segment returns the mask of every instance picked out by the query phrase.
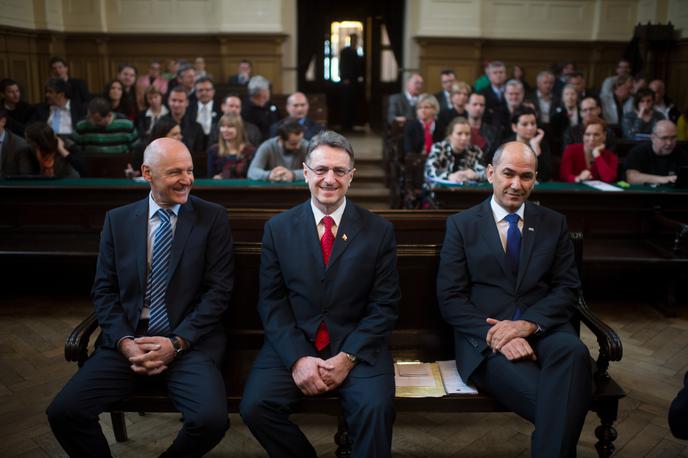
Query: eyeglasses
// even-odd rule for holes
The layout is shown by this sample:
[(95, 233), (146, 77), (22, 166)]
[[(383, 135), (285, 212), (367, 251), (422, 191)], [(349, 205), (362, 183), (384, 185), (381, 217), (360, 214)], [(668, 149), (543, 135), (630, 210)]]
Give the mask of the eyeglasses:
[(342, 167), (338, 167), (330, 168), (322, 166), (317, 167), (314, 169), (304, 162), (304, 165), (310, 170), (318, 176), (326, 176), (331, 170), (334, 174), (334, 175), (341, 178), (350, 173), (355, 169), (351, 168), (347, 169)]

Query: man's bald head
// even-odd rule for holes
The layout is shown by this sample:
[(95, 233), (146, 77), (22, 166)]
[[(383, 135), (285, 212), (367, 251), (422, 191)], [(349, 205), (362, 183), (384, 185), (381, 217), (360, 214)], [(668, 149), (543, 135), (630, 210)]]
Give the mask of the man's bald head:
[(191, 156), (188, 149), (185, 144), (173, 138), (164, 137), (155, 140), (148, 145), (144, 152), (144, 157), (143, 164), (152, 167), (158, 166), (163, 158), (186, 155), (190, 158)]
[(677, 129), (675, 124), (668, 120), (663, 120), (656, 122), (653, 128), (651, 136), (652, 148), (655, 154), (662, 156), (670, 155), (676, 147), (677, 135)]
[(151, 142), (144, 152), (144, 161), (142, 167), (142, 175), (145, 180), (150, 183), (152, 197), (158, 205), (164, 208), (170, 208), (176, 205), (182, 205), (186, 203), (194, 180), (192, 159), (188, 149), (183, 143), (172, 138), (164, 137)]
[(492, 163), (494, 167), (498, 166), (505, 154), (518, 154), (523, 155), (523, 157), (529, 156), (534, 162), (534, 168), (537, 169), (537, 156), (533, 150), (527, 145), (521, 142), (513, 141), (501, 145), (496, 151), (493, 156)]

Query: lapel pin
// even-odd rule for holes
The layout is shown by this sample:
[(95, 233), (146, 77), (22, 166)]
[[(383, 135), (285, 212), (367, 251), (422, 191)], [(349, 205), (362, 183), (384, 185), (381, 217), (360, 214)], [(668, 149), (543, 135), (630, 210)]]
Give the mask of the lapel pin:
[(529, 232), (530, 231), (533, 231), (534, 233), (534, 228), (532, 227), (528, 227)]
[(343, 234), (342, 236), (342, 240), (347, 241), (347, 239), (348, 239), (346, 234)]

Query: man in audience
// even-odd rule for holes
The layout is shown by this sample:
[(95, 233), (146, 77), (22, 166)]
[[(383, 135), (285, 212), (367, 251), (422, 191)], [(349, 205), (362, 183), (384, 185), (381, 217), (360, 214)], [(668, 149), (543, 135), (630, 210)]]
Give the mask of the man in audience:
[(498, 127), (502, 132), (502, 136), (506, 137), (511, 135), (510, 129), (511, 121), (511, 117), (516, 109), (524, 102), (525, 92), (523, 85), (520, 81), (513, 79), (507, 82), (505, 86), (504, 98), (507, 104), (498, 105), (495, 107), (491, 115), (491, 121), (493, 125)]
[[(230, 94), (226, 96), (224, 101), (221, 106), (222, 113), (227, 114), (231, 113), (241, 117), (242, 99), (236, 94)], [(262, 141), (262, 136), (259, 129), (253, 124), (243, 119), (242, 120), (245, 133), (245, 137), (251, 145), (258, 147)], [(214, 145), (218, 142), (219, 134), (219, 130), (218, 119), (213, 122), (208, 142), (208, 146)]]
[(7, 129), (20, 137), (24, 137), (24, 128), (32, 117), (34, 112), (34, 108), (26, 102), (21, 99), (21, 93), (19, 85), (17, 81), (10, 79), (3, 79), (0, 83), (0, 93), (3, 97), (2, 102), (0, 105), (5, 111), (7, 116), (6, 125)]
[(559, 64), (559, 74), (555, 81), (553, 92), (555, 98), (560, 99), (562, 95), (563, 89), (566, 84), (568, 84), (569, 77), (575, 72), (575, 63), (572, 61), (564, 61)]
[(79, 146), (82, 152), (92, 154), (97, 153), (124, 154), (133, 152), (139, 140), (138, 134), (133, 122), (128, 119), (116, 117), (112, 111), (111, 103), (103, 97), (95, 97), (89, 102), (87, 119), (80, 121), (76, 126), (76, 132), (73, 139)]
[(539, 120), (542, 125), (547, 125), (550, 123), (550, 119), (558, 102), (554, 97), (553, 93), (553, 89), (555, 81), (555, 75), (550, 71), (546, 70), (541, 72), (537, 75), (536, 84), (537, 89), (529, 98), (533, 103), (539, 115)]
[(187, 113), (189, 104), (186, 88), (180, 85), (171, 89), (169, 96), (168, 103), (170, 113), (162, 118), (171, 117), (180, 125), (182, 132), (182, 140), (192, 154), (202, 154), (206, 152), (203, 130), (196, 120)]
[(631, 62), (624, 58), (619, 60), (618, 64), (615, 70), (615, 75), (610, 76), (605, 79), (602, 84), (600, 92), (600, 98), (606, 97), (612, 94), (614, 88), (614, 84), (617, 78), (622, 77), (630, 78), (631, 74)]
[(405, 91), (394, 95), (390, 96), (388, 103), (387, 120), (388, 126), (396, 122), (403, 125), (406, 121), (416, 119), (416, 104), (418, 97), (422, 92), (423, 86), (423, 79), (421, 75), (413, 73), (407, 80)]
[(190, 118), (195, 120), (201, 126), (204, 137), (204, 145), (203, 149), (207, 149), (209, 145), (208, 141), (211, 130), (213, 124), (219, 120), (222, 115), (222, 111), (214, 101), (215, 89), (212, 80), (207, 77), (201, 77), (196, 80), (194, 92), (196, 95), (196, 103), (188, 109)]
[(487, 74), (490, 81), (490, 86), (479, 92), (485, 96), (486, 111), (490, 116), (495, 109), (500, 106), (506, 106), (506, 101), (504, 95), (506, 88), (505, 84), (507, 77), (506, 67), (503, 62), (494, 60), (489, 63), (487, 69)]
[(472, 93), (466, 105), (466, 111), (468, 115), (468, 119), (471, 129), (471, 135), (470, 144), (477, 146), (483, 151), (483, 158), (489, 158), (499, 145), (500, 133), (498, 128), (490, 124), (484, 119), (485, 107), (485, 96), (480, 93)]
[(664, 115), (665, 119), (671, 120), (672, 122), (676, 123), (681, 113), (666, 94), (666, 90), (664, 82), (661, 80), (657, 79), (650, 82), (648, 86), (653, 92), (654, 90), (655, 98), (654, 109), (658, 111)]
[(625, 159), (626, 179), (630, 184), (660, 184), (675, 183), (680, 167), (688, 167), (688, 152), (677, 145), (677, 132), (676, 125), (668, 120), (661, 120), (656, 123), (652, 131), (650, 143), (644, 143), (633, 148)]
[[(190, 106), (194, 105), (196, 101), (196, 97), (194, 84), (195, 80), (195, 70), (193, 66), (187, 63), (179, 66), (175, 80), (171, 81), (168, 87), (168, 100), (173, 88), (181, 86), (185, 92)], [(175, 82), (176, 86), (170, 86)]]
[(242, 59), (238, 66), (238, 73), (229, 77), (228, 84), (232, 85), (236, 85), (247, 86), (251, 78), (252, 65), (250, 61), (246, 59)]
[(161, 76), (161, 65), (159, 61), (155, 60), (150, 63), (147, 75), (140, 76), (136, 82), (136, 90), (138, 109), (143, 111), (145, 108), (145, 103), (144, 94), (146, 89), (150, 86), (156, 87), (162, 94), (166, 94), (168, 89), (168, 81)]
[(586, 97), (597, 97), (597, 93), (593, 90), (586, 87), (586, 82), (585, 77), (583, 73), (579, 71), (575, 71), (570, 74), (568, 79), (569, 83), (567, 83), (571, 85), (575, 88), (578, 95), (578, 100), (581, 100)]
[(361, 95), (361, 88), (364, 78), (364, 70), (365, 60), (362, 56), (358, 54), (358, 34), (349, 34), (349, 45), (344, 47), (340, 52), (339, 61), (339, 74), (341, 83), (341, 111), (342, 127), (344, 131), (352, 131), (356, 121), (357, 109)]
[(476, 206), (452, 216), (447, 220), (445, 241), (442, 246), (437, 282), (437, 296), (442, 317), (453, 327), (456, 363), (462, 379), (474, 383), (480, 390), (489, 394), (502, 405), (533, 423), (535, 427), (531, 442), (531, 455), (537, 457), (576, 457), (576, 447), (590, 402), (592, 385), (589, 353), (569, 321), (575, 312), (580, 284), (573, 248), (563, 215), (527, 201), (536, 181), (537, 157), (528, 146), (519, 142), (509, 142), (499, 147), (486, 173), (493, 188), (493, 195)]
[(456, 80), (456, 76), (454, 70), (449, 69), (442, 70), (440, 75), (442, 90), (436, 93), (435, 96), (438, 102), (440, 107), (440, 111), (447, 109), (452, 108), (451, 96), (452, 88)]
[[(309, 105), (307, 97), (302, 92), (295, 92), (288, 97), (286, 107), (289, 117), (286, 119), (291, 119), (295, 120), (304, 127), (304, 139), (309, 140), (323, 130), (323, 126), (308, 117)], [(287, 120), (283, 120), (272, 125), (270, 129), (270, 136), (271, 138), (277, 135), (277, 131), (280, 123)]]
[(282, 182), (303, 181), (304, 177), (302, 166), (309, 143), (303, 139), (303, 126), (295, 121), (289, 121), (282, 124), (278, 130), (278, 136), (265, 141), (259, 147), (251, 163), (246, 178), (253, 180), (267, 180), (275, 182)]
[(45, 85), (45, 95), (46, 103), (37, 105), (32, 121), (40, 121), (48, 123), (56, 134), (63, 136), (71, 136), (74, 132), (75, 125), (85, 116), (85, 107), (70, 99), (67, 94), (67, 84), (62, 78), (50, 78)]
[(631, 97), (631, 93), (633, 86), (633, 80), (626, 76), (619, 76), (614, 79), (612, 93), (601, 93), (601, 100), (603, 115), (608, 124), (613, 125), (620, 126), (624, 112), (624, 105)]
[(32, 152), (29, 146), (23, 138), (6, 129), (8, 121), (8, 111), (2, 106), (0, 106), (0, 177), (18, 175), (23, 175), (30, 169), (29, 162), (29, 156)]
[(207, 72), (205, 59), (200, 56), (195, 58), (194, 63), (195, 77), (195, 81), (203, 77), (208, 78), (212, 80), (212, 75)]
[(305, 396), (312, 397), (336, 390), (351, 440), (351, 457), (391, 457), (392, 431), (394, 419), (394, 369), (387, 343), (397, 318), (400, 296), (394, 230), (390, 223), (351, 202), (345, 197), (355, 172), (352, 146), (343, 136), (327, 130), (313, 138), (304, 161), (302, 170), (311, 192), (311, 200), (273, 218), (266, 224), (263, 236), (258, 310), (265, 330), (265, 342), (248, 378), (240, 406), (241, 417), (270, 457), (316, 458), (316, 452), (305, 436), (289, 418), (296, 403)]
[[(568, 145), (575, 144), (582, 144), (585, 128), (588, 122), (597, 118), (601, 118), (601, 108), (596, 98), (591, 96), (586, 96), (580, 103), (581, 122), (569, 127), (564, 131), (563, 139), (562, 152)], [(610, 150), (614, 151), (616, 147), (616, 136), (611, 128), (606, 126), (606, 136), (605, 147)]]
[(224, 382), (219, 369), (227, 342), (222, 320), (231, 298), (234, 276), (234, 264), (231, 231), (225, 208), (189, 195), (194, 179), (192, 158), (183, 143), (170, 138), (154, 140), (145, 150), (141, 176), (150, 184), (151, 192), (145, 199), (107, 212), (103, 228), (95, 278), (91, 296), (101, 333), (96, 345), (96, 350), (65, 386), (46, 410), (54, 434), (69, 456), (110, 457), (111, 453), (99, 424), (98, 415), (129, 395), (134, 387), (156, 383), (165, 386), (174, 406), (181, 412), (182, 428), (173, 443), (161, 456), (170, 457), (199, 457), (205, 455), (220, 442), (229, 426)]
[(67, 97), (75, 103), (81, 106), (86, 106), (91, 97), (91, 96), (85, 81), (80, 79), (72, 78), (69, 73), (69, 67), (65, 59), (55, 56), (50, 58), (49, 63), (52, 75), (51, 77), (62, 79), (67, 84), (66, 91)]
[(270, 82), (264, 77), (258, 75), (251, 78), (248, 84), (248, 97), (242, 108), (242, 118), (251, 123), (257, 126), (260, 130), (263, 141), (269, 138), (270, 130), (270, 126), (280, 120), (280, 114), (276, 105), (270, 101)]

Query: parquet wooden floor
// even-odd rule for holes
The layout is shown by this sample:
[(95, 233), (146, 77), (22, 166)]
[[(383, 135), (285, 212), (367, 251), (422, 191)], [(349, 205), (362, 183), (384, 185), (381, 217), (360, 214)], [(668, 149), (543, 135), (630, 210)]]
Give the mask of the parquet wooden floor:
[[(91, 310), (85, 293), (79, 297), (43, 297), (29, 296), (4, 298), (0, 307), (0, 457), (56, 457), (65, 456), (50, 432), (44, 412), (48, 403), (76, 368), (65, 362), (62, 354), (64, 337), (73, 326)], [(618, 457), (688, 457), (688, 443), (671, 438), (666, 421), (668, 405), (681, 385), (684, 372), (688, 369), (688, 310), (675, 319), (667, 319), (645, 304), (611, 303), (593, 304), (593, 308), (621, 334), (625, 353), (622, 363), (613, 365), (611, 373), (628, 392), (628, 397), (621, 402), (620, 421), (616, 424), (619, 435), (616, 444)], [(393, 447), (394, 455), (402, 457), (529, 457), (530, 424), (512, 414), (404, 414), (397, 417)], [(157, 456), (172, 440), (179, 426), (178, 414), (149, 414), (144, 417), (128, 413), (130, 441), (122, 444), (115, 442), (107, 416), (102, 416), (102, 423), (115, 457), (134, 457)], [(209, 456), (257, 457), (265, 455), (237, 415), (231, 415), (232, 427), (223, 441)], [(336, 427), (335, 418), (324, 416), (303, 415), (295, 417), (322, 456), (334, 456), (333, 437)], [(593, 429), (598, 425), (596, 416), (589, 414), (579, 445), (579, 457), (595, 457)], [(586, 332), (582, 339), (594, 350), (594, 338)]]

